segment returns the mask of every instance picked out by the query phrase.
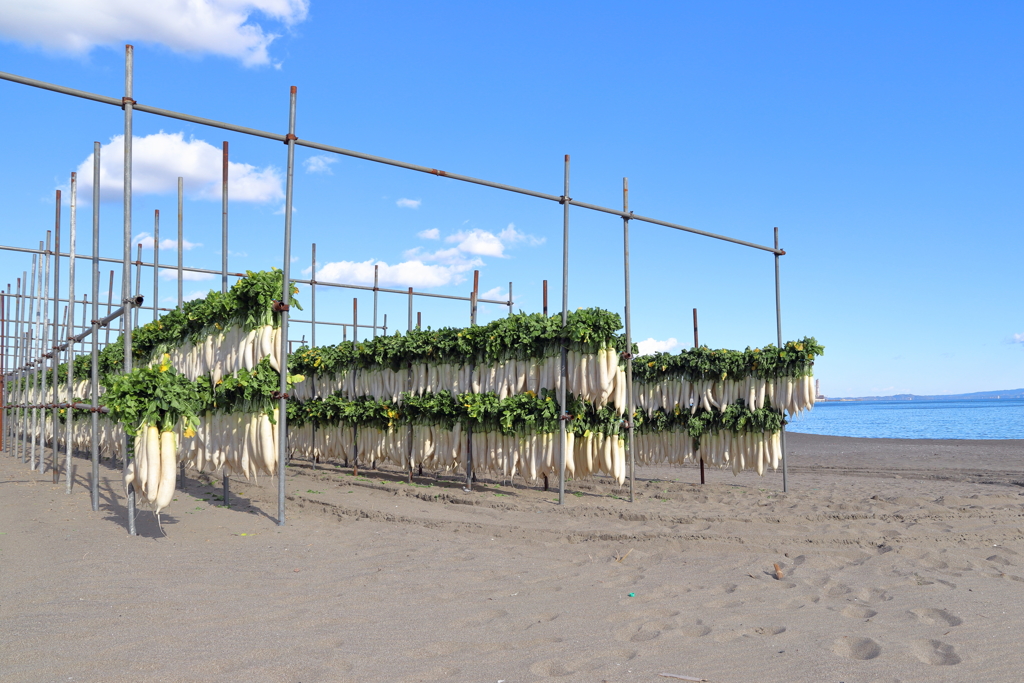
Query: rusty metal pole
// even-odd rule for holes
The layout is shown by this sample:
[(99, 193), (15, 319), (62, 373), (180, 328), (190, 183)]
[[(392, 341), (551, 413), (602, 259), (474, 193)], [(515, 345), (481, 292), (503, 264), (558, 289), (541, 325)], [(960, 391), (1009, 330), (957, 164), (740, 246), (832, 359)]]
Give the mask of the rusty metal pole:
[(544, 317), (547, 317), (548, 313), (548, 281), (543, 279), (543, 301), (542, 308)]

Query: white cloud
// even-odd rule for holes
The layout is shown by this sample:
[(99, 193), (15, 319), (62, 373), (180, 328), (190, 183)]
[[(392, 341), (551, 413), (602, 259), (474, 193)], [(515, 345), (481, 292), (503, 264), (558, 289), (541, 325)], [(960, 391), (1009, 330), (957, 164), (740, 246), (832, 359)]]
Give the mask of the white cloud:
[(530, 246), (537, 246), (545, 242), (545, 238), (540, 238), (517, 231), (513, 223), (509, 223), (507, 227), (499, 233), (498, 237), (507, 245), (523, 242)]
[(424, 230), (417, 233), (418, 237), (423, 239), (427, 239), (436, 240), (440, 238), (440, 233), (438, 228)]
[(398, 207), (415, 209), (419, 208), (421, 204), (421, 200), (416, 200), (405, 198), (401, 198), (395, 202)]
[(183, 296), (183, 301), (190, 301), (198, 299), (203, 298), (208, 295), (209, 292), (205, 292), (197, 290)]
[(461, 231), (447, 237), (445, 241), (449, 243), (457, 243), (457, 249), (467, 253), (504, 258), (504, 245), (499, 238), (492, 233), (478, 229), (474, 229), (468, 232)]
[(307, 173), (321, 173), (334, 175), (329, 165), (336, 163), (338, 159), (336, 156), (320, 155), (316, 155), (306, 159), (303, 163)]
[(504, 252), (507, 247), (514, 244), (525, 243), (531, 246), (535, 246), (543, 243), (544, 239), (522, 233), (516, 230), (515, 225), (510, 223), (507, 228), (501, 231), (498, 235), (479, 229), (458, 232), (445, 238), (447, 243), (457, 243), (457, 248), (464, 252), (483, 256), (506, 257)]
[(379, 285), (390, 287), (413, 287), (419, 289), (440, 287), (465, 281), (464, 273), (483, 263), (478, 260), (464, 260), (458, 263), (436, 264), (424, 263), (423, 259), (412, 259), (392, 265), (382, 261), (369, 260), (361, 262), (344, 261), (328, 263), (317, 271), (317, 281), (372, 285), (374, 280), (374, 265), (379, 267)]
[[(216, 276), (210, 273), (206, 273), (184, 270), (182, 273), (182, 281), (204, 281), (212, 279)], [(160, 275), (161, 279), (170, 280), (177, 280), (178, 276), (178, 272), (176, 268), (165, 268), (161, 267), (161, 271)]]
[(10, 40), (56, 52), (85, 55), (98, 46), (120, 48), (125, 42), (143, 42), (163, 45), (176, 52), (196, 55), (211, 54), (236, 59), (246, 66), (271, 64), (268, 47), (280, 35), (268, 32), (251, 18), (257, 14), (289, 27), (306, 19), (309, 0), (119, 0), (9, 0), (0, 14), (0, 35)]
[[(154, 238), (149, 232), (143, 232), (136, 236), (131, 243), (134, 245), (141, 244), (144, 249), (152, 249), (154, 245)], [(177, 239), (163, 239), (160, 243), (160, 248), (162, 251), (169, 250), (177, 250)], [(183, 250), (187, 251), (197, 247), (201, 247), (202, 243), (193, 243), (183, 238), (182, 243)]]
[[(221, 200), (222, 150), (202, 140), (191, 138), (186, 141), (181, 133), (160, 133), (133, 138), (132, 190), (135, 195), (177, 193), (177, 178), (182, 176), (185, 193), (196, 199)], [(281, 176), (277, 169), (271, 166), (261, 169), (250, 164), (229, 162), (229, 200), (262, 203), (281, 200), (284, 196)], [(100, 188), (102, 200), (120, 200), (123, 194), (124, 135), (117, 135), (101, 148)], [(92, 194), (93, 154), (78, 166), (79, 198), (87, 201)]]
[[(273, 212), (274, 215), (285, 215), (285, 206), (283, 203), (278, 209)], [(292, 214), (297, 213), (297, 208), (293, 203), (292, 210)]]
[(640, 355), (645, 355), (660, 352), (670, 353), (680, 349), (683, 345), (675, 338), (673, 337), (666, 340), (656, 340), (653, 338), (649, 338), (643, 341), (637, 342)]
[(1014, 334), (1013, 337), (1013, 342), (1016, 343), (1020, 343), (1024, 344), (1024, 333), (1020, 333), (1018, 334)]

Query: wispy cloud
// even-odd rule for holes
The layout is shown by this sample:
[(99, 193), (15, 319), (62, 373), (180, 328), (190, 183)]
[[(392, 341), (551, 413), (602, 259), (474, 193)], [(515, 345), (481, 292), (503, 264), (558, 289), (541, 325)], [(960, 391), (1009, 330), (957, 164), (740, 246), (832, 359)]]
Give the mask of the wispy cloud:
[(1020, 343), (1024, 344), (1024, 333), (1020, 333), (1018, 334), (1014, 334), (1013, 337), (1013, 342), (1016, 343)]
[(519, 232), (511, 222), (507, 227), (496, 235), (494, 233), (479, 229), (458, 232), (445, 238), (446, 242), (456, 244), (458, 249), (464, 252), (472, 254), (502, 258), (506, 258), (505, 249), (510, 246), (522, 243), (531, 246), (541, 245), (545, 239)]
[(652, 337), (637, 343), (639, 353), (643, 355), (661, 352), (668, 353), (676, 351), (680, 349), (682, 345), (676, 338), (672, 337), (665, 340), (657, 340)]
[(465, 280), (464, 273), (483, 262), (464, 260), (458, 263), (426, 263), (420, 259), (413, 259), (394, 264), (370, 259), (362, 262), (344, 261), (328, 263), (317, 271), (317, 281), (353, 284), (374, 284), (374, 265), (379, 269), (379, 282), (382, 286), (425, 288), (433, 288), (458, 283)]
[(337, 156), (320, 155), (316, 155), (306, 159), (303, 163), (307, 173), (334, 174), (330, 166), (338, 161)]
[(415, 209), (419, 208), (421, 204), (421, 200), (416, 200), (405, 198), (401, 198), (396, 201), (396, 206), (403, 208), (410, 208)]
[[(216, 276), (210, 273), (204, 273), (185, 270), (182, 274), (182, 281), (204, 281), (212, 279)], [(161, 267), (160, 278), (167, 280), (177, 280), (178, 276), (178, 272), (176, 268), (165, 268)]]
[[(177, 192), (177, 178), (182, 176), (185, 193), (194, 199), (221, 200), (222, 150), (202, 140), (191, 138), (185, 141), (183, 133), (166, 133), (162, 131), (151, 135), (133, 137), (132, 190), (134, 194), (169, 194)], [(281, 175), (277, 169), (270, 166), (260, 169), (250, 164), (229, 162), (229, 196), (232, 201), (263, 203), (282, 200), (284, 195)], [(102, 201), (121, 200), (123, 193), (124, 135), (117, 135), (101, 148), (100, 186)], [(93, 156), (91, 153), (78, 167), (79, 201), (88, 201), (92, 194)]]
[(211, 54), (236, 59), (247, 67), (272, 64), (268, 48), (279, 35), (267, 31), (252, 19), (258, 15), (279, 23), (286, 29), (304, 20), (308, 11), (308, 0), (148, 0), (141, 2), (126, 0), (92, 0), (85, 2), (62, 0), (33, 0), (29, 2), (7, 2), (0, 16), (0, 34), (10, 40), (50, 51), (83, 56), (98, 46), (118, 48), (126, 42), (146, 42), (165, 46), (176, 52), (196, 55)]
[[(152, 249), (154, 245), (154, 238), (149, 232), (142, 232), (133, 239), (132, 245), (142, 244), (143, 249)], [(160, 241), (160, 251), (177, 250), (177, 240), (164, 239)], [(194, 243), (187, 240), (183, 239), (182, 244), (182, 248), (187, 251), (203, 245), (200, 243)]]
[(440, 231), (436, 228), (423, 230), (417, 233), (418, 237), (423, 239), (427, 239), (436, 240), (440, 238)]

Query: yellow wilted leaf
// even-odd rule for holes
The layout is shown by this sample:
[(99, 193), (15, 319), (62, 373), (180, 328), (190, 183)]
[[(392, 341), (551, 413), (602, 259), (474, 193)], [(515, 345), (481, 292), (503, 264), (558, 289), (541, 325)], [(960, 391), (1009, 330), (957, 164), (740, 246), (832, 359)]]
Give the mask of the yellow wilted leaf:
[(196, 433), (195, 430), (190, 427), (184, 431), (183, 435), (185, 438), (189, 438), (194, 437)]

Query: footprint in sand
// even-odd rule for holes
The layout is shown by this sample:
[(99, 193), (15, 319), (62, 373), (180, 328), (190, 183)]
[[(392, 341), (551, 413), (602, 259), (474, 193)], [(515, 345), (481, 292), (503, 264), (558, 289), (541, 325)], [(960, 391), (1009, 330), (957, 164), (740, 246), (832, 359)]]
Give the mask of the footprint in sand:
[(756, 628), (752, 630), (752, 633), (764, 636), (772, 636), (780, 634), (786, 631), (786, 627), (774, 625), (776, 626), (765, 626)]
[(953, 646), (942, 642), (938, 640), (922, 639), (913, 642), (911, 648), (914, 655), (921, 661), (928, 664), (940, 666), (943, 665), (954, 665), (960, 663), (961, 659), (956, 652)]
[(622, 641), (638, 643), (653, 640), (661, 636), (663, 632), (671, 631), (678, 628), (678, 622), (672, 618), (668, 620), (657, 620), (647, 621), (639, 625), (620, 630), (616, 635), (616, 639)]
[(883, 590), (876, 588), (866, 588), (859, 591), (856, 597), (861, 600), (867, 602), (879, 602), (892, 600), (892, 597)]
[(853, 637), (847, 636), (835, 640), (832, 647), (832, 651), (836, 654), (843, 657), (856, 660), (867, 660), (877, 658), (881, 653), (881, 646), (875, 641), (869, 638)]
[(987, 561), (1003, 566), (1011, 566), (1014, 564), (1001, 555), (996, 554), (986, 558)]
[(957, 626), (963, 623), (961, 619), (951, 614), (945, 610), (932, 608), (922, 608), (909, 611), (922, 623), (930, 625), (953, 626)]
[(692, 637), (702, 637), (708, 635), (712, 629), (706, 625), (698, 624), (696, 625), (684, 626), (677, 630), (678, 635)]
[(646, 619), (670, 619), (679, 615), (680, 610), (658, 609), (649, 609), (630, 612), (621, 612), (612, 615), (607, 618), (608, 621), (618, 621), (627, 622), (640, 621)]
[(862, 605), (851, 604), (845, 607), (840, 611), (843, 615), (851, 618), (862, 619), (867, 619), (874, 616), (878, 613), (874, 610)]

